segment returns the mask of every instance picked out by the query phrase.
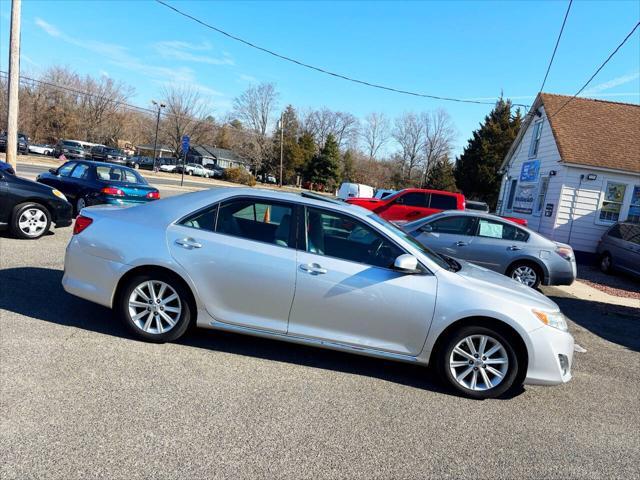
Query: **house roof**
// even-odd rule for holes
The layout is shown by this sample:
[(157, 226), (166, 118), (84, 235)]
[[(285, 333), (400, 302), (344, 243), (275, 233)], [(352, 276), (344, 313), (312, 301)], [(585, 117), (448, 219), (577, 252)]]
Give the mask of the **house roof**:
[(541, 93), (541, 99), (563, 162), (575, 164), (609, 168), (640, 173), (640, 105), (581, 98), (575, 98), (563, 108), (562, 107), (571, 97), (560, 95)]
[(248, 161), (231, 150), (225, 149), (204, 145), (194, 145), (192, 148), (197, 154), (203, 157), (213, 157), (217, 159), (223, 159), (234, 162), (246, 164), (248, 163)]

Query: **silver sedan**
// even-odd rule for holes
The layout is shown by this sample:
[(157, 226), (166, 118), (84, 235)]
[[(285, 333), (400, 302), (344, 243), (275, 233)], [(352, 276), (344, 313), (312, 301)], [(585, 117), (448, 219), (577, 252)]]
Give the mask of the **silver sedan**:
[(136, 337), (153, 342), (174, 341), (186, 332), (190, 325), (254, 335), (394, 360), (435, 366), (446, 383), (461, 394), (476, 398), (496, 397), (523, 383), (554, 385), (570, 381), (574, 340), (557, 305), (540, 293), (497, 274), (465, 262), (446, 261), (403, 232), (365, 209), (309, 194), (296, 194), (235, 188), (196, 192), (130, 208), (104, 206), (85, 208), (75, 222), (74, 234), (66, 250), (63, 284), (65, 291), (113, 309)]
[(533, 231), (498, 216), (479, 212), (447, 211), (402, 225), (403, 229), (423, 244), (439, 253), (452, 257), (465, 260), (508, 276), (525, 285), (535, 288), (541, 284), (548, 285), (570, 285), (576, 278), (575, 254), (569, 245), (552, 241)]

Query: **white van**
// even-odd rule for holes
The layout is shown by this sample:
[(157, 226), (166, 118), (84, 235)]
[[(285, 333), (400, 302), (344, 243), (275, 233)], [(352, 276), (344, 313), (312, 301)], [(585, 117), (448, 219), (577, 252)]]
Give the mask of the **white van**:
[(348, 183), (345, 182), (341, 184), (337, 194), (337, 197), (343, 200), (350, 198), (372, 198), (374, 195), (374, 191), (373, 187), (364, 184)]

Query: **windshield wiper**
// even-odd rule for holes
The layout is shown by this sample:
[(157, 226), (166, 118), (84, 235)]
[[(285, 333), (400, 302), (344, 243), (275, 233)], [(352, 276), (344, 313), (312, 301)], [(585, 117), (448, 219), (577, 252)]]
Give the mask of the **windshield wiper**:
[(462, 267), (461, 264), (451, 257), (438, 253), (438, 254), (449, 266), (449, 270), (455, 272), (459, 271)]

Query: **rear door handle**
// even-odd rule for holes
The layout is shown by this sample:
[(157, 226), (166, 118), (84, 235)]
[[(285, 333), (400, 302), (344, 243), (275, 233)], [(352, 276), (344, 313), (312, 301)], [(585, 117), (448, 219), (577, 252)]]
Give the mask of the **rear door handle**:
[(180, 246), (188, 250), (201, 248), (202, 246), (203, 245), (197, 242), (192, 238), (185, 238), (183, 239), (179, 239), (175, 240), (175, 243)]
[(317, 263), (314, 263), (310, 264), (301, 264), (299, 268), (303, 271), (312, 275), (326, 274), (327, 270), (323, 268), (318, 264)]
[(456, 244), (456, 246), (468, 246), (468, 242), (461, 241), (457, 241)]
[(522, 249), (522, 248), (516, 245), (511, 245), (513, 246), (508, 247), (508, 250), (513, 251), (517, 251)]

